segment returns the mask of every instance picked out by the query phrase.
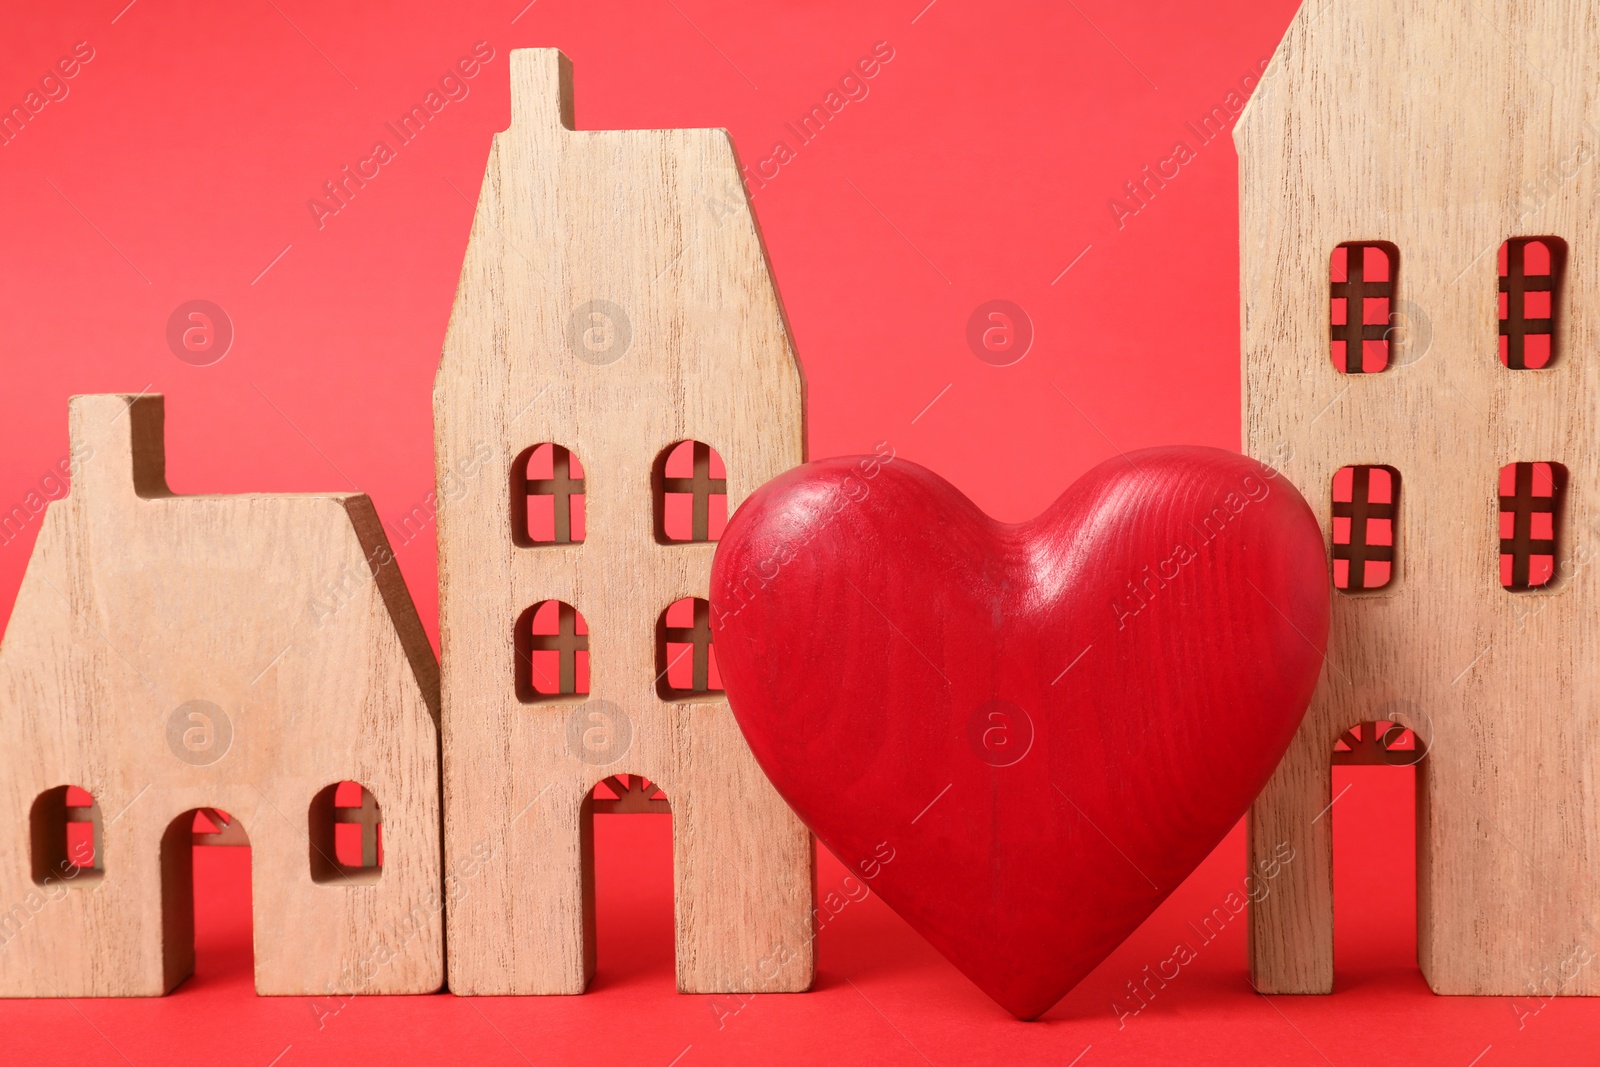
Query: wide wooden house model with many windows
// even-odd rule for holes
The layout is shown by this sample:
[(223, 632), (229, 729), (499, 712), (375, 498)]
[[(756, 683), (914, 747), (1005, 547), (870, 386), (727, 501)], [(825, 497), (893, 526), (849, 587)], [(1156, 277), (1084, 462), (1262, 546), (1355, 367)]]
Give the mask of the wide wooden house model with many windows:
[(688, 993), (802, 991), (812, 982), (812, 839), (762, 774), (740, 733), (717, 680), (708, 602), (711, 555), (729, 510), (762, 483), (803, 461), (802, 378), (752, 215), (714, 199), (741, 182), (730, 140), (723, 130), (575, 131), (568, 60), (552, 49), (511, 53), (512, 123), (492, 148), (435, 386), (450, 988), (461, 995), (582, 993), (595, 968), (593, 818), (597, 812), (671, 812), (673, 830), (678, 988)]
[(1600, 399), (1600, 258), (1594, 212), (1600, 188), (1600, 24), (1587, 0), (1493, 0), (1471, 5), (1419, 0), (1316, 0), (1300, 10), (1235, 132), (1241, 167), (1244, 418), (1247, 451), (1288, 474), (1319, 513), (1328, 539), (1334, 610), (1323, 678), (1299, 734), (1250, 816), (1251, 859), (1268, 860), (1287, 841), (1296, 855), (1251, 910), (1251, 956), (1256, 987), (1267, 993), (1329, 993), (1334, 983), (1330, 764), (1341, 762), (1416, 763), (1418, 962), (1436, 993), (1511, 995), (1600, 994), (1594, 948), (1600, 889), (1600, 575), (1595, 572), (1600, 466), (1594, 426)]

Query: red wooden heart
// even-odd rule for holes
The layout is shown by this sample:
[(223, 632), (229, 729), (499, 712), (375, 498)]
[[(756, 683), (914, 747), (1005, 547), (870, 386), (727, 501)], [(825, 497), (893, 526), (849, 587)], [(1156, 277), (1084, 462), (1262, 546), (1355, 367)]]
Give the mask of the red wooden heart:
[(1023, 1019), (1042, 1014), (1124, 940), (1227, 834), (1264, 785), (1297, 728), (1317, 679), (1328, 627), (1328, 582), (1321, 534), (1309, 507), (1285, 478), (1245, 457), (1210, 448), (1161, 448), (1110, 461), (1085, 475), (1040, 516), (1017, 526), (995, 522), (938, 475), (888, 454), (808, 463), (766, 484), (746, 501), (726, 528), (713, 568), (714, 648), (735, 716), (762, 768), (806, 824), (921, 934), (1001, 1005)]

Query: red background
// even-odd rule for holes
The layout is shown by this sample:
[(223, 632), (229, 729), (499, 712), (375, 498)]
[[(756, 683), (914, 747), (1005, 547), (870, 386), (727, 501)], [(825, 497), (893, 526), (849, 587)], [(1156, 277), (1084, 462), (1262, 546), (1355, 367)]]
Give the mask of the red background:
[[(281, 0), (219, 5), (102, 0), (11, 10), (0, 46), (0, 104), (15, 104), (80, 40), (95, 56), (0, 154), (0, 196), (7, 205), (0, 300), (0, 509), (24, 502), (67, 452), (65, 400), (71, 393), (156, 390), (168, 396), (169, 479), (176, 492), (363, 489), (393, 528), (432, 492), (430, 391), (491, 133), (508, 125), (507, 52), (515, 46), (560, 46), (574, 59), (580, 128), (726, 126), (752, 166), (814, 105), (880, 40), (895, 50), (868, 88), (756, 193), (754, 203), (808, 377), (811, 455), (870, 450), (879, 441), (944, 474), (996, 517), (1015, 521), (1040, 511), (1070, 480), (1115, 451), (1174, 441), (1239, 446), (1236, 157), (1226, 136), (1203, 145), (1189, 128), (1261, 69), (1295, 10), (1294, 0), (978, 4), (972, 0), (742, 4), (727, 0), (333, 5)], [(1600, 1006), (1583, 1001), (1433, 998), (1415, 968), (1410, 770), (1353, 767), (1335, 773), (1338, 992), (1327, 998), (1257, 997), (1247, 985), (1242, 918), (1121, 1028), (1110, 1004), (1243, 879), (1241, 829), (1130, 940), (1039, 1024), (1017, 1024), (979, 993), (874, 899), (851, 904), (821, 932), (815, 992), (738, 1001), (675, 995), (672, 972), (669, 827), (665, 816), (602, 817), (598, 828), (600, 967), (591, 995), (579, 998), (358, 998), (342, 1004), (251, 995), (247, 851), (204, 848), (198, 864), (197, 975), (165, 1000), (0, 1003), (0, 1058), (25, 1063), (63, 1054), (127, 1063), (402, 1061), (714, 1063), (757, 1058), (922, 1064), (1006, 1058), (1026, 1062), (1510, 1063), (1551, 1061), (1591, 1044)], [(469, 88), (321, 228), (306, 203), (482, 40), (495, 54)], [(1034, 324), (1033, 350), (1010, 368), (981, 363), (964, 340), (969, 314), (991, 298), (1019, 303)], [(221, 362), (196, 368), (168, 350), (166, 320), (179, 304), (198, 297), (224, 307), (236, 336)], [(432, 527), (391, 538), (424, 620), (436, 629)], [(1184, 139), (1197, 155), (1139, 210), (1118, 220), (1108, 202)], [(9, 611), (37, 526), (0, 547), (0, 601)], [(843, 870), (823, 857), (820, 887), (837, 887)]]

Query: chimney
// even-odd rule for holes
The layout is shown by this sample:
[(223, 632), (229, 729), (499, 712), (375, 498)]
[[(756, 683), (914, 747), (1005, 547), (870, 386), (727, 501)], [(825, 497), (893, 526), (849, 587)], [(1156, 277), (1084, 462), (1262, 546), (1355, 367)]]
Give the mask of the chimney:
[(571, 61), (557, 48), (530, 49), (512, 49), (510, 60), (511, 129), (527, 131), (533, 127), (574, 129), (574, 119)]
[(164, 430), (164, 397), (151, 394), (131, 395), (105, 394), (76, 396), (69, 400), (69, 434), (74, 467), (72, 497), (96, 506), (123, 504), (130, 505), (137, 499), (171, 495), (165, 483)]

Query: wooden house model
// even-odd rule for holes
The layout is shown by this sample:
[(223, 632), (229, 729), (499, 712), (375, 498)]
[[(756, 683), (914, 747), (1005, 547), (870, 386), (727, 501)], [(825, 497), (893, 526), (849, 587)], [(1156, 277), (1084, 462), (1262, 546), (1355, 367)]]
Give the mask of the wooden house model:
[(194, 959), (192, 865), (194, 844), (250, 845), (257, 992), (288, 995), (433, 992), (443, 981), (436, 663), (369, 499), (359, 494), (175, 496), (166, 487), (161, 396), (77, 396), (69, 406), (74, 477), (69, 496), (49, 504), (0, 649), (0, 724), (8, 750), (0, 776), (0, 997), (163, 995), (190, 974)]
[(1490, 0), (1476, 5), (1417, 0), (1315, 0), (1299, 11), (1234, 132), (1240, 158), (1244, 421), (1247, 451), (1289, 475), (1318, 512), (1327, 534), (1335, 603), (1323, 677), (1301, 731), (1249, 818), (1252, 863), (1293, 852), (1250, 915), (1255, 985), (1265, 993), (1327, 993), (1333, 989), (1332, 762), (1416, 763), (1417, 949), (1422, 972), (1436, 993), (1505, 995), (1600, 994), (1600, 968), (1592, 965), (1600, 882), (1600, 580), (1595, 563), (1600, 524), (1600, 455), (1594, 427), (1600, 396), (1600, 246), (1592, 230), (1600, 182), (1600, 24), (1584, 0)]
[(575, 131), (569, 61), (554, 49), (511, 52), (511, 127), (494, 138), (435, 385), (450, 988), (460, 994), (582, 993), (595, 969), (592, 817), (598, 812), (671, 811), (673, 838), (678, 989), (691, 993), (805, 990), (812, 980), (813, 841), (751, 757), (716, 680), (707, 602), (714, 540), (725, 513), (763, 482), (803, 461), (802, 378), (759, 236), (742, 192), (734, 211), (722, 199), (742, 185), (730, 138), (723, 130)]

